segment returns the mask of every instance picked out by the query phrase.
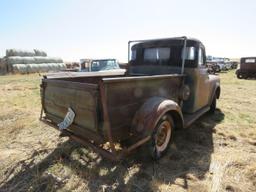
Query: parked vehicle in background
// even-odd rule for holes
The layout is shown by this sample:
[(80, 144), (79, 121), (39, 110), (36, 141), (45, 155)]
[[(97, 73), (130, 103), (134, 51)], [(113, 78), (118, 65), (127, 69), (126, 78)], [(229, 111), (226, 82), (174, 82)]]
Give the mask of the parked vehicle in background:
[(88, 71), (89, 72), (96, 72), (110, 70), (115, 70), (120, 69), (120, 68), (116, 59), (95, 59), (91, 60), (87, 59), (88, 60), (82, 60), (81, 65), (81, 71), (84, 72)]
[(217, 65), (217, 62), (208, 61), (207, 60), (206, 65), (208, 69), (208, 73), (210, 74), (214, 74), (217, 73), (221, 71), (220, 67)]
[(80, 70), (80, 63), (78, 62), (64, 62), (66, 66), (66, 69), (62, 71), (74, 71), (75, 72)]
[(231, 69), (237, 69), (238, 65), (238, 62), (234, 61), (229, 62), (231, 63)]
[(214, 66), (211, 64), (207, 62), (206, 64), (207, 70), (208, 73), (211, 74), (215, 74)]
[(207, 63), (216, 63), (217, 66), (215, 67), (216, 71), (215, 69), (216, 72), (225, 71), (236, 68), (238, 63), (234, 61), (232, 61), (228, 58), (223, 57), (219, 57), (207, 56)]
[(223, 62), (217, 62), (217, 67), (218, 65), (217, 69), (218, 67), (218, 72), (225, 71), (229, 70), (228, 69), (228, 66)]
[(229, 62), (224, 62), (224, 64), (227, 70), (233, 69), (232, 68), (232, 64), (228, 61)]
[[(40, 119), (44, 122), (60, 130), (62, 136), (68, 136), (73, 139), (96, 150), (104, 156), (112, 160), (118, 160), (122, 158), (130, 152), (143, 144), (148, 143), (148, 149), (153, 158), (157, 159), (163, 156), (169, 148), (169, 144), (172, 142), (174, 133), (177, 129), (188, 127), (197, 119), (208, 111), (214, 112), (216, 107), (216, 101), (220, 96), (220, 80), (218, 76), (207, 74), (205, 50), (204, 45), (198, 40), (184, 37), (174, 38), (132, 41), (128, 43), (129, 50), (128, 54), (129, 62), (126, 74), (120, 75), (105, 76), (99, 72), (92, 77), (88, 72), (88, 76), (77, 73), (72, 77), (69, 76), (49, 78), (46, 75), (42, 80), (41, 88), (42, 114)], [(91, 68), (98, 70), (100, 64), (95, 61)], [(117, 149), (115, 143), (121, 143)], [(130, 55), (130, 45), (132, 45)], [(131, 142), (123, 142), (128, 140)], [(121, 145), (125, 143), (131, 144)]]
[(254, 78), (256, 77), (256, 57), (243, 57), (245, 58), (241, 58), (240, 63), (240, 68), (236, 70), (236, 72), (237, 78), (241, 79)]

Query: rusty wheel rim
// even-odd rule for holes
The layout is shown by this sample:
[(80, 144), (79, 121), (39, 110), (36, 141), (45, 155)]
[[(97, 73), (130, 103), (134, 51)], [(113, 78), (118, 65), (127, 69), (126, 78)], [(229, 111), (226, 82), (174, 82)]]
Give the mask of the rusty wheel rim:
[(165, 150), (168, 145), (169, 141), (171, 137), (171, 126), (169, 122), (169, 121), (165, 120), (167, 121), (163, 121), (159, 126), (157, 131), (155, 140), (156, 148), (157, 152), (161, 152)]

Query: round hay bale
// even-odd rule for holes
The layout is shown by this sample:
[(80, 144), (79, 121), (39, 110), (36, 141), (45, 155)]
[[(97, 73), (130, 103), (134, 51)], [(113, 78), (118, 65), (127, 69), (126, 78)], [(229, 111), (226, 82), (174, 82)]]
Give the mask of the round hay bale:
[(50, 64), (45, 63), (44, 65), (43, 63), (44, 69), (43, 70), (44, 72), (48, 72), (50, 70), (49, 65)]
[(65, 70), (66, 69), (66, 65), (63, 63), (61, 63), (59, 64), (60, 70)]
[(47, 57), (36, 56), (35, 58), (34, 56), (35, 62), (36, 64), (47, 63), (45, 62), (47, 59)]
[(47, 55), (47, 53), (41, 50), (35, 49), (34, 48), (35, 56), (41, 56), (46, 57)]
[(7, 56), (6, 61), (8, 65), (19, 64), (34, 64), (35, 62), (35, 61), (34, 57), (26, 57), (14, 56), (12, 57), (8, 57)]
[(39, 67), (40, 72), (46, 72), (50, 69), (48, 69), (48, 64), (44, 63), (40, 64), (37, 64)]
[(37, 63), (39, 72), (43, 72), (43, 68), (42, 64), (38, 64)]
[(36, 55), (35, 54), (34, 50), (28, 50), (12, 49), (7, 49), (6, 52), (6, 56), (9, 57), (14, 56), (18, 56), (23, 57), (27, 56), (31, 57)]
[(48, 57), (51, 62), (48, 63), (63, 63), (63, 60), (61, 58), (55, 57)]
[(19, 64), (23, 64), (23, 57), (18, 56), (14, 56), (12, 57), (8, 57), (7, 56), (6, 61), (8, 65)]
[(26, 64), (35, 64), (35, 60), (34, 57), (22, 57), (23, 59), (23, 63)]
[(49, 67), (51, 71), (54, 71), (54, 63), (49, 63)]
[(44, 63), (62, 63), (63, 61), (61, 58), (49, 57), (36, 56), (35, 58), (34, 56), (35, 62), (35, 63), (39, 64)]
[(38, 64), (30, 64), (26, 65), (28, 66), (28, 72), (30, 73), (34, 73), (39, 72), (39, 68)]
[(19, 73), (23, 74), (28, 73), (28, 69), (27, 65), (23, 64), (16, 64), (12, 65), (12, 72), (15, 73)]

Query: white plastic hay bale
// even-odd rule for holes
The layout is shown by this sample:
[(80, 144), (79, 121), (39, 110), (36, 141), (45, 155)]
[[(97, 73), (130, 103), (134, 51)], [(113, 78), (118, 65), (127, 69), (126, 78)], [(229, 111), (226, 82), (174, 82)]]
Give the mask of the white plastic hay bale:
[(34, 56), (35, 62), (36, 64), (47, 63), (48, 58), (47, 57), (37, 56), (35, 58)]
[(50, 63), (46, 63), (47, 70), (50, 71), (51, 69), (51, 64)]
[[(20, 64), (18, 65), (23, 65), (27, 66), (27, 72), (30, 73), (35, 73), (52, 72), (56, 72), (66, 69), (66, 67), (64, 63), (42, 63), (40, 64)], [(15, 65), (16, 67), (16, 64), (12, 65), (14, 66)]]
[(34, 64), (35, 62), (35, 61), (34, 57), (23, 57), (23, 64)]
[(50, 57), (50, 58), (53, 64), (54, 63), (63, 63), (63, 60), (61, 58), (55, 57)]
[(48, 72), (49, 69), (48, 64), (44, 63), (40, 64), (38, 64), (39, 68), (40, 68), (40, 72)]
[(47, 53), (41, 50), (35, 49), (34, 48), (35, 56), (39, 56), (46, 57), (47, 55)]
[(33, 73), (34, 71), (33, 64), (28, 64), (27, 67), (28, 73)]
[(56, 70), (59, 71), (61, 70), (61, 66), (60, 63), (56, 63)]
[(38, 64), (37, 63), (39, 72), (43, 72), (43, 64)]
[(53, 63), (49, 63), (50, 70), (53, 71), (55, 70), (55, 64)]
[(46, 72), (51, 71), (51, 68), (49, 63), (43, 63), (39, 64), (35, 64), (38, 66), (38, 72)]
[(35, 59), (32, 57), (26, 57), (15, 56), (11, 57), (7, 57), (6, 60), (8, 65), (19, 64), (31, 64), (35, 63)]
[(34, 72), (38, 72), (36, 73), (40, 72), (40, 68), (38, 64), (34, 64), (33, 66), (34, 70)]
[(55, 71), (59, 71), (59, 64), (57, 63), (54, 64), (54, 69)]
[(46, 72), (47, 72), (51, 71), (50, 64), (48, 63), (44, 64), (46, 65)]
[(56, 64), (54, 63), (50, 63), (50, 67), (51, 71), (56, 71)]
[(29, 73), (35, 73), (40, 72), (40, 66), (37, 64), (28, 64)]
[(12, 49), (7, 49), (6, 51), (6, 55), (7, 57), (16, 56), (24, 57), (27, 56), (31, 57), (35, 56), (35, 54), (34, 50), (28, 50)]
[(63, 60), (60, 58), (52, 57), (48, 57), (36, 56), (35, 58), (34, 56), (35, 62), (35, 63), (39, 64), (44, 63), (63, 63)]
[(59, 66), (60, 66), (60, 70), (65, 70), (66, 69), (66, 65), (64, 63), (60, 63)]
[(8, 65), (19, 64), (23, 64), (23, 57), (18, 56), (14, 56), (12, 57), (8, 57), (7, 56), (6, 61)]
[(28, 73), (28, 66), (24, 64), (14, 64), (12, 67), (12, 72), (15, 73), (19, 73), (23, 74)]

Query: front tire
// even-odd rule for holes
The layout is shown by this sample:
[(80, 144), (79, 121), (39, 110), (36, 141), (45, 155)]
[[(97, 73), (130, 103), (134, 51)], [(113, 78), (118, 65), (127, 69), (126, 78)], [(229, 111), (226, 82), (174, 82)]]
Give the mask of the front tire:
[(217, 65), (215, 70), (217, 71), (215, 72), (221, 72), (220, 66)]
[(173, 118), (169, 115), (164, 115), (159, 121), (156, 126), (154, 131), (152, 135), (151, 141), (150, 152), (153, 159), (156, 160), (160, 159), (168, 150), (171, 142), (172, 142), (173, 138), (174, 128)]
[(244, 78), (242, 74), (240, 73), (238, 73), (237, 76), (238, 79), (243, 79)]

